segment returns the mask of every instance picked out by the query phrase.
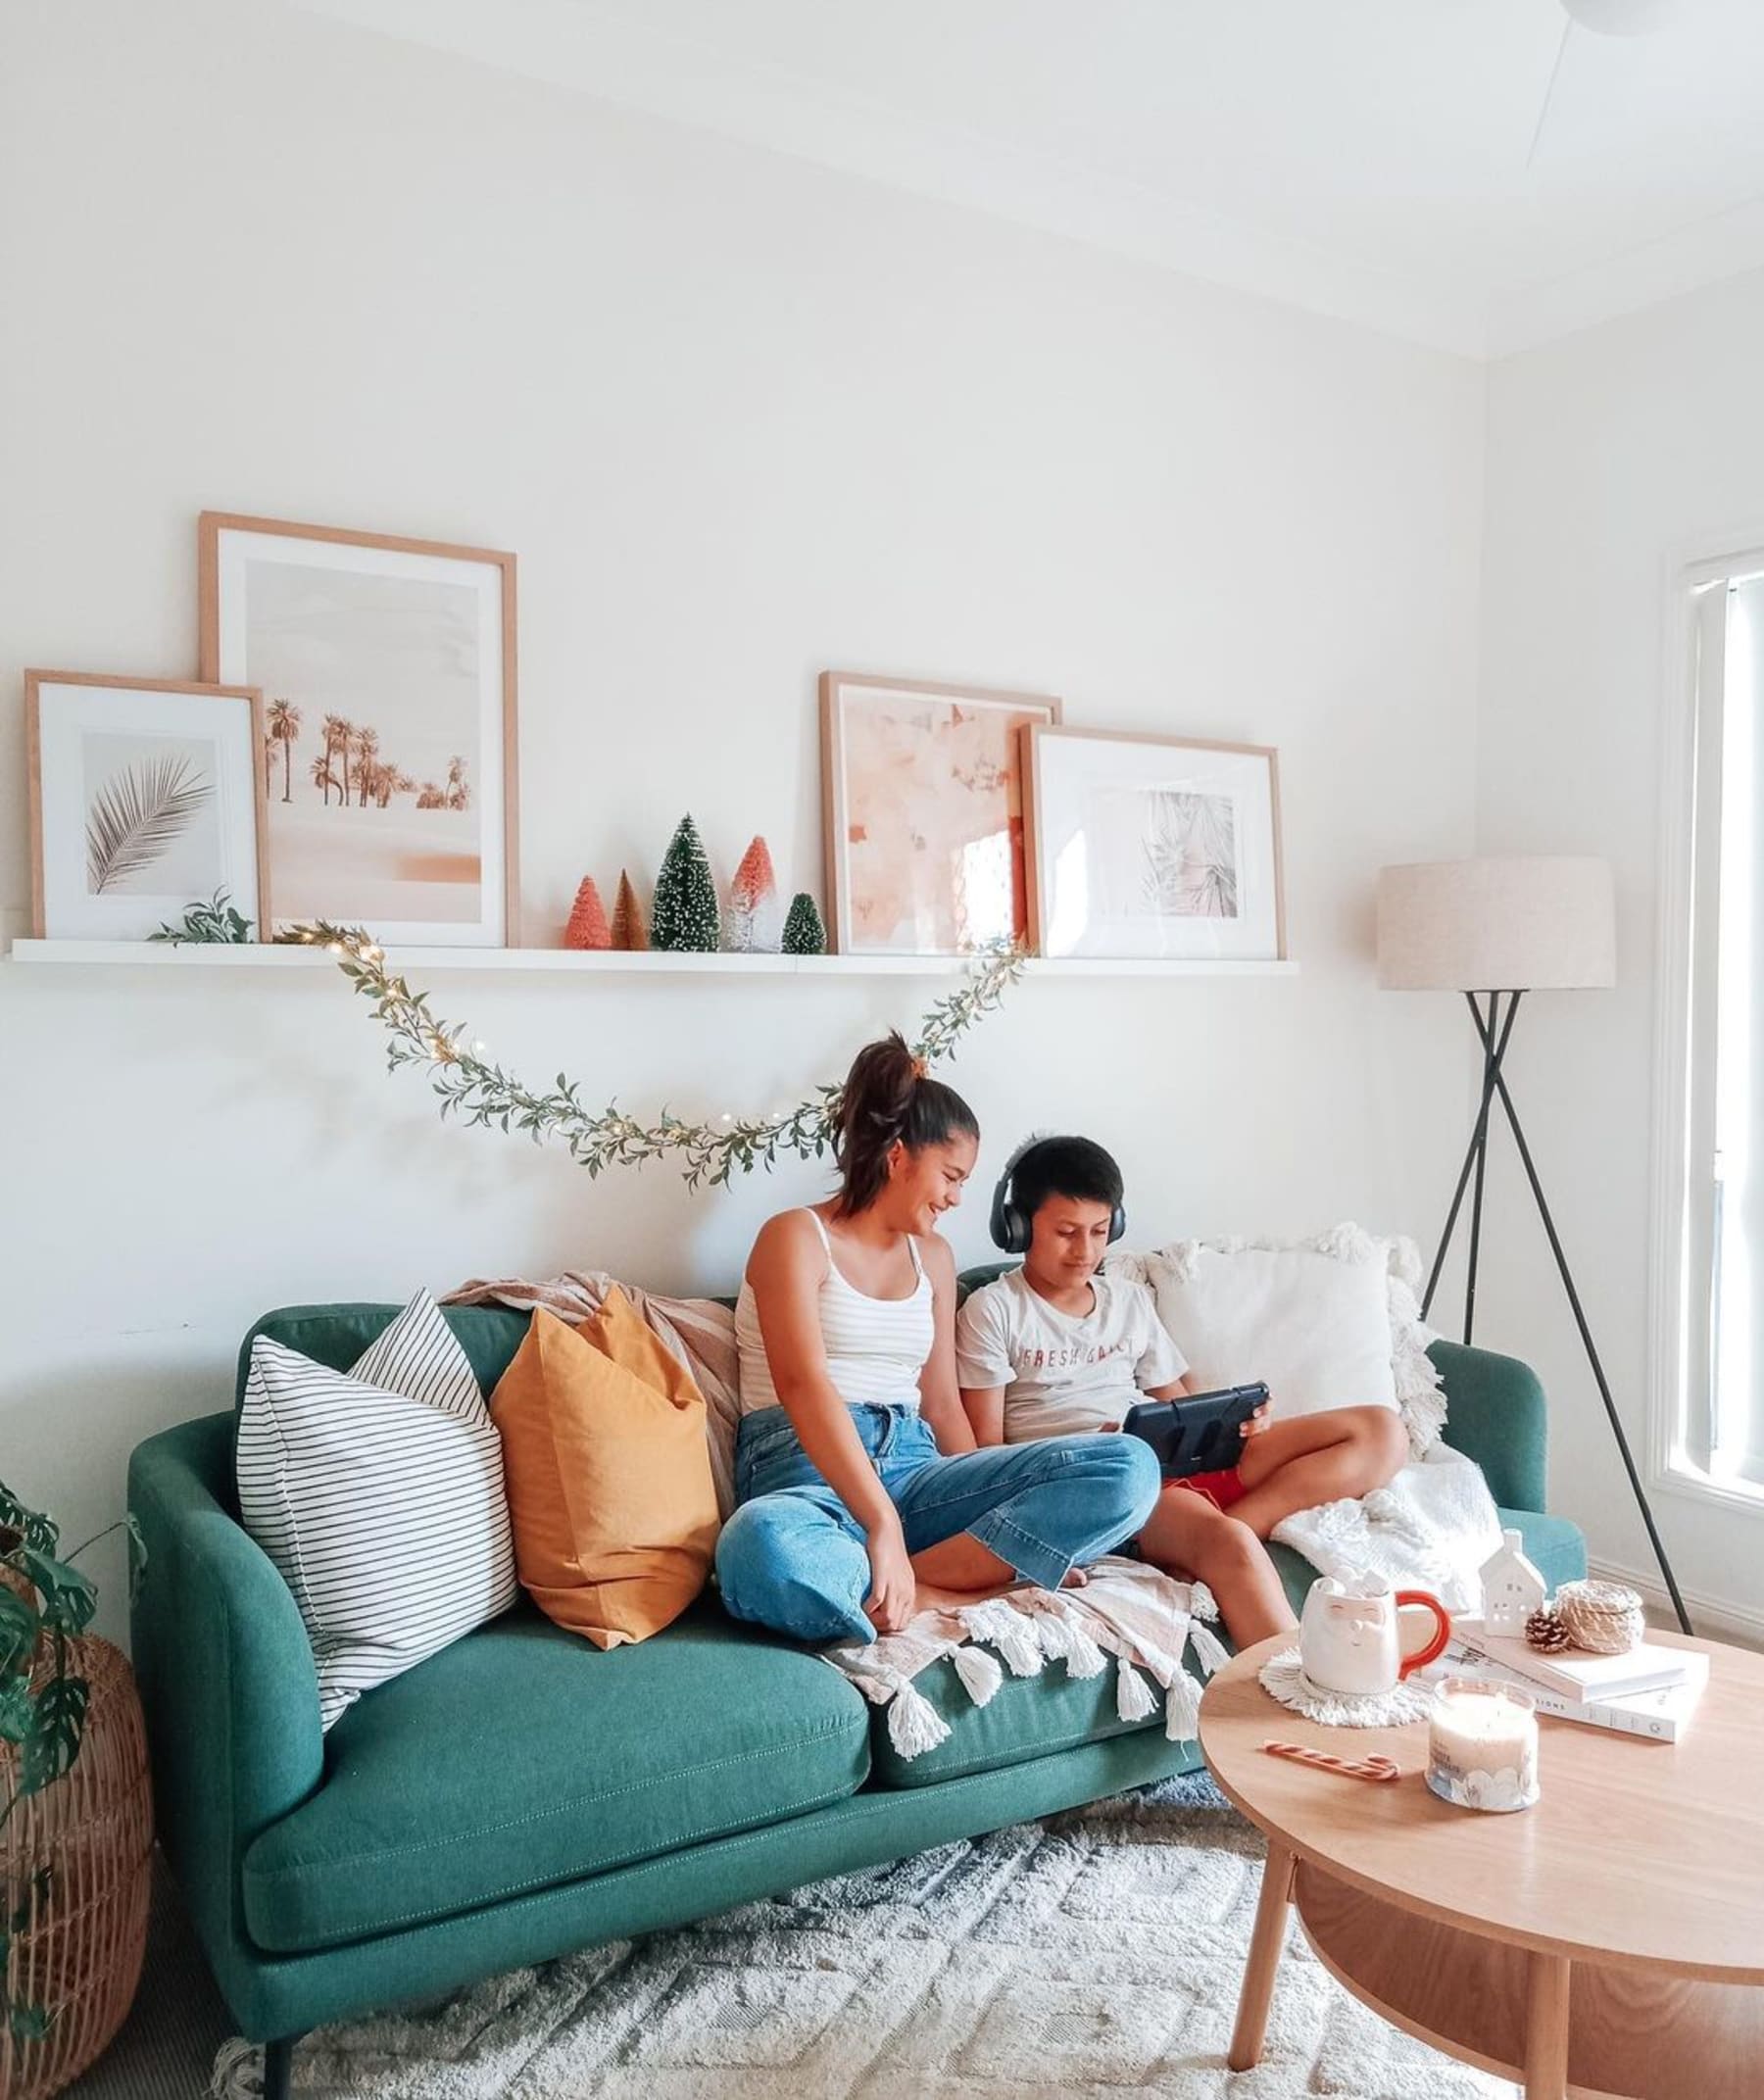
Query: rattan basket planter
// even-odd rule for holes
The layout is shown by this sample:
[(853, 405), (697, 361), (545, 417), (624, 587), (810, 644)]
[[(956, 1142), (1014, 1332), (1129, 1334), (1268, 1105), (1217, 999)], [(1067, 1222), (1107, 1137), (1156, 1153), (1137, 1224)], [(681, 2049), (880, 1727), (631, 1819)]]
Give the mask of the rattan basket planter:
[[(67, 1640), (68, 1671), (88, 1681), (90, 1697), (83, 1738), (74, 1767), (37, 1794), (19, 1802), (0, 1830), (0, 1892), (9, 1918), (17, 1918), (6, 1970), (8, 2004), (42, 2005), (52, 2017), (43, 2039), (20, 2042), (0, 2019), (0, 2100), (36, 2100), (59, 2091), (95, 2060), (122, 2027), (139, 1981), (148, 1918), (152, 1818), (145, 1736), (140, 1706), (127, 1659), (109, 1641), (85, 1635)], [(0, 1743), (0, 1803), (12, 1797), (17, 1752)], [(46, 1867), (50, 1878), (39, 1899), (32, 1879)]]

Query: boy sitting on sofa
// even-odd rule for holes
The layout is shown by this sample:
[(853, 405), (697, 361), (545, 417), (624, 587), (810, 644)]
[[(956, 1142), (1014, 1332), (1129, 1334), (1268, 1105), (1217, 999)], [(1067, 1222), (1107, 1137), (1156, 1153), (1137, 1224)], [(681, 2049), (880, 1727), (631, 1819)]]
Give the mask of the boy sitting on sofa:
[[(1152, 1294), (1142, 1285), (1099, 1272), (1106, 1247), (1125, 1231), (1122, 1173), (1108, 1151), (1080, 1136), (1031, 1140), (1011, 1158), (994, 1196), (993, 1238), (1003, 1248), (1024, 1254), (1023, 1267), (971, 1294), (957, 1320), (957, 1365), (964, 1405), (980, 1446), (1091, 1431), (1118, 1430), (1129, 1407), (1143, 1397), (1174, 1400), (1201, 1390), (1160, 1323)], [(1368, 1492), (1389, 1481), (1408, 1457), (1406, 1433), (1391, 1408), (1352, 1405), (1280, 1422), (1263, 1410), (1245, 1427), (1242, 1454), (1233, 1468), (1167, 1482), (1136, 1544), (1143, 1557), (1174, 1575), (1205, 1583), (1238, 1647), (1295, 1629), (1296, 1622), (1264, 1541), (1283, 1519), (1304, 1508)]]

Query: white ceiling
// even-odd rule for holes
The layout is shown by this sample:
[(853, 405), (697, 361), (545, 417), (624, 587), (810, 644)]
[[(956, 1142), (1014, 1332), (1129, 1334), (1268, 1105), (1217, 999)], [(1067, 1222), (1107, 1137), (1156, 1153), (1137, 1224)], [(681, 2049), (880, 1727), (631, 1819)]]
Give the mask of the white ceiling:
[(1557, 0), (295, 0), (317, 11), (1200, 275), (1471, 355), (1501, 355), (1764, 263), (1764, 0), (1676, 0), (1671, 27), (1651, 36), (1613, 38), (1569, 24)]

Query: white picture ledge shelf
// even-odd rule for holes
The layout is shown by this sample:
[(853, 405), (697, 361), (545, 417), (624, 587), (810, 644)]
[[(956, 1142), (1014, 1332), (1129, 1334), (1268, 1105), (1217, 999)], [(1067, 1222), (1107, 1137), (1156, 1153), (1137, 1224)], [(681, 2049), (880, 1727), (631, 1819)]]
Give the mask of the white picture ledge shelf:
[[(942, 957), (693, 953), (408, 947), (387, 952), (393, 968), (416, 976), (439, 972), (538, 973), (632, 977), (671, 975), (719, 976), (955, 976), (966, 966), (962, 958)], [(239, 944), (168, 945), (61, 939), (14, 941), (9, 957), (14, 963), (134, 968), (314, 968), (335, 964), (321, 949), (288, 945)], [(1030, 977), (1241, 977), (1297, 976), (1299, 965), (1294, 961), (1037, 958), (1026, 965)]]

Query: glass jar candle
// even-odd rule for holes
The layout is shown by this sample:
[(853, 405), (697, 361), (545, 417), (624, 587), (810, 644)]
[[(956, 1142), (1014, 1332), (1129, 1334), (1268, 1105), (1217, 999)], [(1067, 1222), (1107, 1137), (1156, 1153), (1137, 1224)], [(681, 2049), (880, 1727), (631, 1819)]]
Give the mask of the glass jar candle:
[(1527, 1808), (1539, 1799), (1538, 1723), (1533, 1702), (1523, 1690), (1449, 1677), (1438, 1685), (1429, 1715), (1428, 1787), (1438, 1796), (1460, 1806), (1494, 1812)]

